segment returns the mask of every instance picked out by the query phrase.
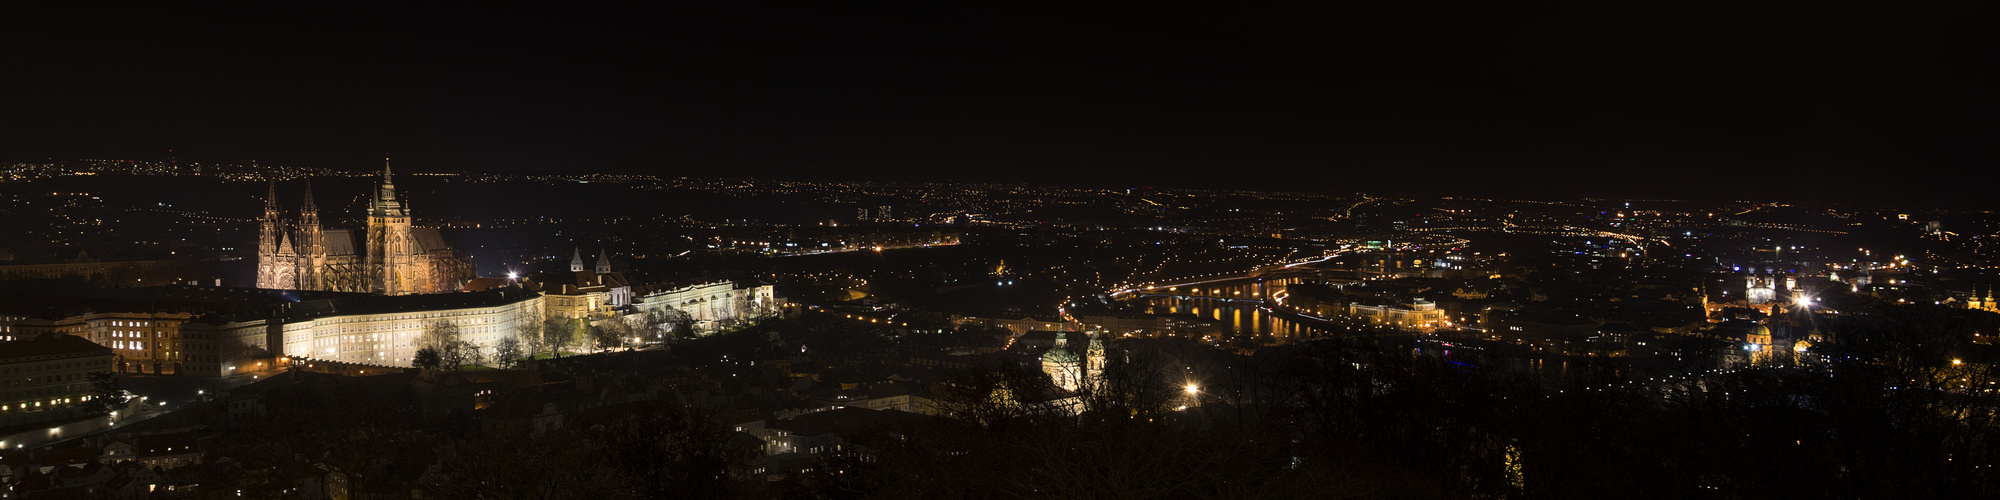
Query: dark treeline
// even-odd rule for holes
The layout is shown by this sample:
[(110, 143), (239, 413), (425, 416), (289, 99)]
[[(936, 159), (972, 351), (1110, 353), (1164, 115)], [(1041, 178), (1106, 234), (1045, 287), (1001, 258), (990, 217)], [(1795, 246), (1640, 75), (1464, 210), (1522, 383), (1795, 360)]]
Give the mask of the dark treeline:
[[(1113, 352), (1104, 377), (1080, 390), (1078, 417), (1031, 396), (1047, 388), (1041, 373), (1002, 371), (962, 376), (949, 386), (966, 389), (940, 399), (941, 409), (961, 418), (883, 433), (810, 476), (791, 481), (801, 494), (824, 497), (1102, 498), (1487, 497), (1495, 498), (1654, 497), (1968, 498), (2000, 493), (1994, 403), (1992, 370), (1973, 334), (1991, 328), (1992, 314), (1927, 307), (1893, 307), (1830, 321), (1824, 364), (1725, 371), (1663, 383), (1638, 377), (1613, 360), (1574, 360), (1559, 377), (1498, 368), (1503, 363), (1456, 357), (1451, 360), (1392, 344), (1330, 339), (1277, 348), (1246, 357), (1166, 342), (1125, 342)], [(1199, 382), (1201, 405), (1190, 407), (1183, 385)]]
[[(1933, 306), (1906, 306), (1822, 319), (1829, 341), (1813, 347), (1827, 360), (1777, 367), (1702, 372), (1683, 378), (1637, 375), (1620, 360), (1573, 360), (1554, 374), (1523, 370), (1519, 361), (1457, 352), (1449, 358), (1390, 340), (1325, 339), (1259, 349), (1251, 355), (1170, 339), (1126, 339), (1110, 343), (1102, 373), (1074, 393), (1058, 392), (1038, 369), (963, 371), (921, 393), (937, 417), (910, 415), (844, 431), (840, 449), (822, 451), (807, 470), (772, 481), (743, 479), (763, 443), (725, 427), (717, 409), (677, 396), (566, 415), (558, 427), (532, 419), (461, 424), (423, 433), (408, 410), (384, 413), (363, 393), (331, 385), (275, 400), (273, 417), (243, 431), (257, 443), (235, 452), (250, 462), (295, 462), (351, 472), (354, 489), (374, 489), (375, 483), (414, 481), (437, 493), (466, 498), (1341, 498), (1975, 498), (2000, 493), (1996, 437), (1991, 359), (1973, 334), (1990, 335), (1995, 315)], [(743, 333), (705, 338), (677, 346), (674, 358), (712, 360), (768, 345), (770, 332), (856, 338), (836, 322), (778, 321)], [(383, 454), (419, 454), (425, 470), (383, 470)], [(743, 384), (781, 383), (743, 365)]]

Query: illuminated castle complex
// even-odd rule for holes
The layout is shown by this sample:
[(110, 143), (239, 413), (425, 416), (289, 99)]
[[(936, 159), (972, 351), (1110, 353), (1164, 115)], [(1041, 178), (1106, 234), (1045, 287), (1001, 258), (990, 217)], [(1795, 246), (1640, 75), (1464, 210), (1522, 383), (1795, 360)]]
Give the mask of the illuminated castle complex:
[(257, 284), (258, 288), (380, 293), (393, 295), (458, 291), (473, 275), (473, 267), (445, 244), (437, 229), (413, 226), (408, 212), (396, 196), (390, 169), (385, 160), (383, 175), (369, 208), (365, 233), (358, 235), (347, 229), (322, 229), (308, 183), (297, 222), (288, 224), (281, 216), (274, 182), (261, 219), (257, 261)]

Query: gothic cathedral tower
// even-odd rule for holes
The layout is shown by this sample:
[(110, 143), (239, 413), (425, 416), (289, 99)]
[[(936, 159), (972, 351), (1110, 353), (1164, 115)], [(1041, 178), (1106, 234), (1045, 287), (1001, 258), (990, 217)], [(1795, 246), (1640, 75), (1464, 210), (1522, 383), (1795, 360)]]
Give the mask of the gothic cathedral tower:
[(290, 283), (280, 283), (277, 266), (263, 264), (269, 262), (276, 262), (279, 251), (280, 237), (283, 231), (281, 215), (276, 198), (275, 181), (271, 181), (263, 216), (259, 219), (260, 227), (260, 236), (258, 246), (258, 260), (257, 287), (262, 288), (281, 289), (290, 287)]
[(396, 198), (392, 174), (386, 157), (381, 181), (370, 208), (367, 226), (367, 272), (372, 282), (369, 287), (374, 292), (393, 295), (407, 294), (425, 289), (425, 275), (416, 266), (415, 245), (412, 237), (410, 220), (403, 206)]
[(313, 199), (310, 180), (307, 180), (299, 224), (297, 242), (299, 255), (297, 266), (297, 288), (307, 290), (325, 290), (323, 271), (327, 264), (327, 250), (324, 236)]
[(385, 163), (377, 188), (371, 195), (365, 229), (325, 228), (319, 214), (308, 178), (297, 219), (287, 221), (279, 210), (274, 182), (260, 221), (256, 282), (259, 288), (393, 294), (434, 293), (456, 290), (472, 275), (471, 263), (454, 255), (435, 228), (414, 227), (408, 206), (397, 195), (389, 166)]

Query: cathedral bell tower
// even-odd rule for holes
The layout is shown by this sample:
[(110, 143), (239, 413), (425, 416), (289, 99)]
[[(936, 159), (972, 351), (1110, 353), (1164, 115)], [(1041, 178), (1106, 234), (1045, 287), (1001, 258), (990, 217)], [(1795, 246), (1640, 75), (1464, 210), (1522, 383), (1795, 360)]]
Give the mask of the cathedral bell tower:
[(277, 202), (275, 181), (271, 181), (263, 215), (259, 220), (260, 226), (260, 233), (257, 254), (258, 271), (257, 276), (257, 287), (262, 288), (279, 289), (290, 288), (289, 283), (279, 283), (276, 269), (280, 264), (277, 259), (279, 240), (282, 232), (281, 213)]
[(327, 263), (325, 239), (312, 195), (312, 187), (308, 178), (306, 184), (297, 232), (298, 258), (297, 288), (305, 290), (325, 290), (323, 271)]
[(421, 281), (425, 278), (415, 265), (415, 251), (408, 214), (396, 197), (391, 170), (386, 157), (381, 180), (370, 207), (367, 228), (367, 254), (366, 264), (371, 282), (368, 286), (372, 292), (394, 295), (411, 293), (422, 288)]

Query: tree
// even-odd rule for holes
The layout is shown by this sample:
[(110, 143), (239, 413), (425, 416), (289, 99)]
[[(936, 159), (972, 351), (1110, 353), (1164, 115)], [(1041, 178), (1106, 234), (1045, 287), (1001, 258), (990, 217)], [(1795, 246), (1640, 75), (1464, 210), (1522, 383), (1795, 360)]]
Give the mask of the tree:
[(659, 340), (667, 323), (667, 318), (665, 313), (659, 310), (647, 310), (638, 315), (637, 333), (644, 340)]
[(123, 407), (130, 401), (131, 397), (122, 387), (115, 373), (109, 372), (93, 372), (88, 375), (92, 390), (91, 396), (87, 404), (90, 414), (96, 416), (106, 415)]
[(565, 318), (549, 318), (545, 323), (543, 337), (543, 346), (555, 356), (560, 357), (561, 352), (571, 347), (576, 343), (582, 320)]
[(498, 341), (495, 347), (495, 361), (504, 367), (511, 365), (523, 357), (523, 345), (518, 335), (507, 335)]
[(523, 319), (516, 322), (516, 328), (513, 336), (523, 352), (521, 357), (529, 357), (539, 351), (544, 344), (543, 340), (546, 329), (546, 321), (537, 319)]
[(413, 366), (427, 370), (437, 370), (440, 366), (442, 362), (437, 349), (427, 346), (419, 349), (413, 356), (412, 361)]
[(632, 327), (621, 318), (615, 318), (601, 322), (590, 329), (591, 337), (598, 349), (609, 349), (621, 346), (632, 336)]
[(419, 340), (418, 345), (423, 348), (429, 348), (435, 352), (439, 368), (455, 371), (465, 364), (479, 362), (483, 357), (478, 345), (461, 339), (461, 330), (455, 323), (447, 321), (438, 321), (428, 325)]
[(681, 338), (693, 338), (695, 334), (695, 323), (691, 315), (679, 309), (668, 307), (653, 311), (648, 318), (649, 325), (662, 329), (668, 334)]

